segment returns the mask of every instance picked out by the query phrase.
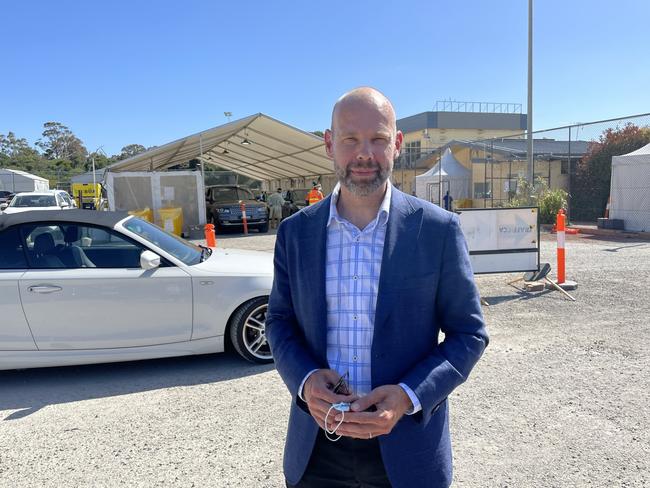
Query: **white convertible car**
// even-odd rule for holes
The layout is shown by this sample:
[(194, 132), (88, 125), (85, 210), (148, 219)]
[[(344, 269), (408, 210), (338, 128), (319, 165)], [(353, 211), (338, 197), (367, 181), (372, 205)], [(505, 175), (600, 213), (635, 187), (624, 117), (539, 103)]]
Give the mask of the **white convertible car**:
[(0, 369), (28, 368), (121, 361), (222, 352), (227, 340), (242, 357), (254, 362), (271, 362), (272, 357), (265, 335), (265, 320), (273, 270), (271, 253), (214, 249), (194, 245), (138, 218), (119, 212), (98, 212), (87, 210), (62, 211), (34, 211), (0, 216)]

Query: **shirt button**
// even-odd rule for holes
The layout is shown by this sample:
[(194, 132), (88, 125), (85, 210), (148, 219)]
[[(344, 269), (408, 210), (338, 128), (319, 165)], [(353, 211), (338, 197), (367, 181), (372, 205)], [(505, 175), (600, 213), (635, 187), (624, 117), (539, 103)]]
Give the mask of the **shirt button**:
[(356, 322), (357, 318), (357, 315), (354, 315), (353, 317), (353, 321), (354, 319)]
[(354, 356), (352, 357), (354, 358), (352, 358), (355, 363), (358, 359), (356, 355)]
[(360, 241), (360, 237), (358, 235), (355, 239), (356, 242), (359, 242)]
[(353, 276), (353, 280), (357, 280), (359, 278), (356, 276), (357, 275)]

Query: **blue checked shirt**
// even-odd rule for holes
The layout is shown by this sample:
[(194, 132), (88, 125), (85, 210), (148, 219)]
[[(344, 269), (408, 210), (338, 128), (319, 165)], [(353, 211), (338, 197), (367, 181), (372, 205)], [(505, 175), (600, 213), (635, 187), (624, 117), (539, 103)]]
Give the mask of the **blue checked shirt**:
[[(371, 391), (371, 350), (380, 273), (392, 191), (390, 183), (375, 219), (362, 230), (340, 216), (336, 207), (340, 191), (340, 185), (335, 186), (330, 203), (330, 213), (327, 225), (326, 277), (327, 325), (327, 356), (330, 368), (337, 371), (340, 375), (349, 372), (349, 385), (353, 392), (363, 396)], [(409, 414), (415, 413), (421, 409), (420, 403), (413, 391), (406, 384), (399, 384), (409, 396), (415, 408)]]

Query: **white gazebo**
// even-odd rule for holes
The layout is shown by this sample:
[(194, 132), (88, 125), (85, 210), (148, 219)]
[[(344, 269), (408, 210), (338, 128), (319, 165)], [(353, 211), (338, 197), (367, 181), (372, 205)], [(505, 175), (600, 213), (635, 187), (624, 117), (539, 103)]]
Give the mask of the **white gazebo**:
[(450, 196), (455, 200), (471, 198), (471, 174), (470, 170), (464, 167), (453, 155), (450, 148), (447, 148), (443, 154), (440, 161), (436, 165), (426, 172), (416, 177), (416, 196), (430, 202), (439, 203), (439, 186), (441, 180), (442, 182), (442, 195), (449, 191)]

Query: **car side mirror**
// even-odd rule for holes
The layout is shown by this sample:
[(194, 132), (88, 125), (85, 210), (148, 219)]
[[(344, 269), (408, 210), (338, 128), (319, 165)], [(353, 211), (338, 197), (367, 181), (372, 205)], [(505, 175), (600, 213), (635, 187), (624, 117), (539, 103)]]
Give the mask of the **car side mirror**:
[(61, 205), (62, 208), (68, 208), (70, 205), (66, 202), (62, 202)]
[(149, 270), (157, 268), (160, 266), (160, 260), (161, 260), (160, 256), (153, 252), (148, 250), (146, 250), (141, 253), (140, 258), (140, 264), (141, 268), (145, 270)]
[(8, 206), (8, 204), (7, 203), (3, 203), (1, 204), (0, 205), (0, 211), (4, 211)]

